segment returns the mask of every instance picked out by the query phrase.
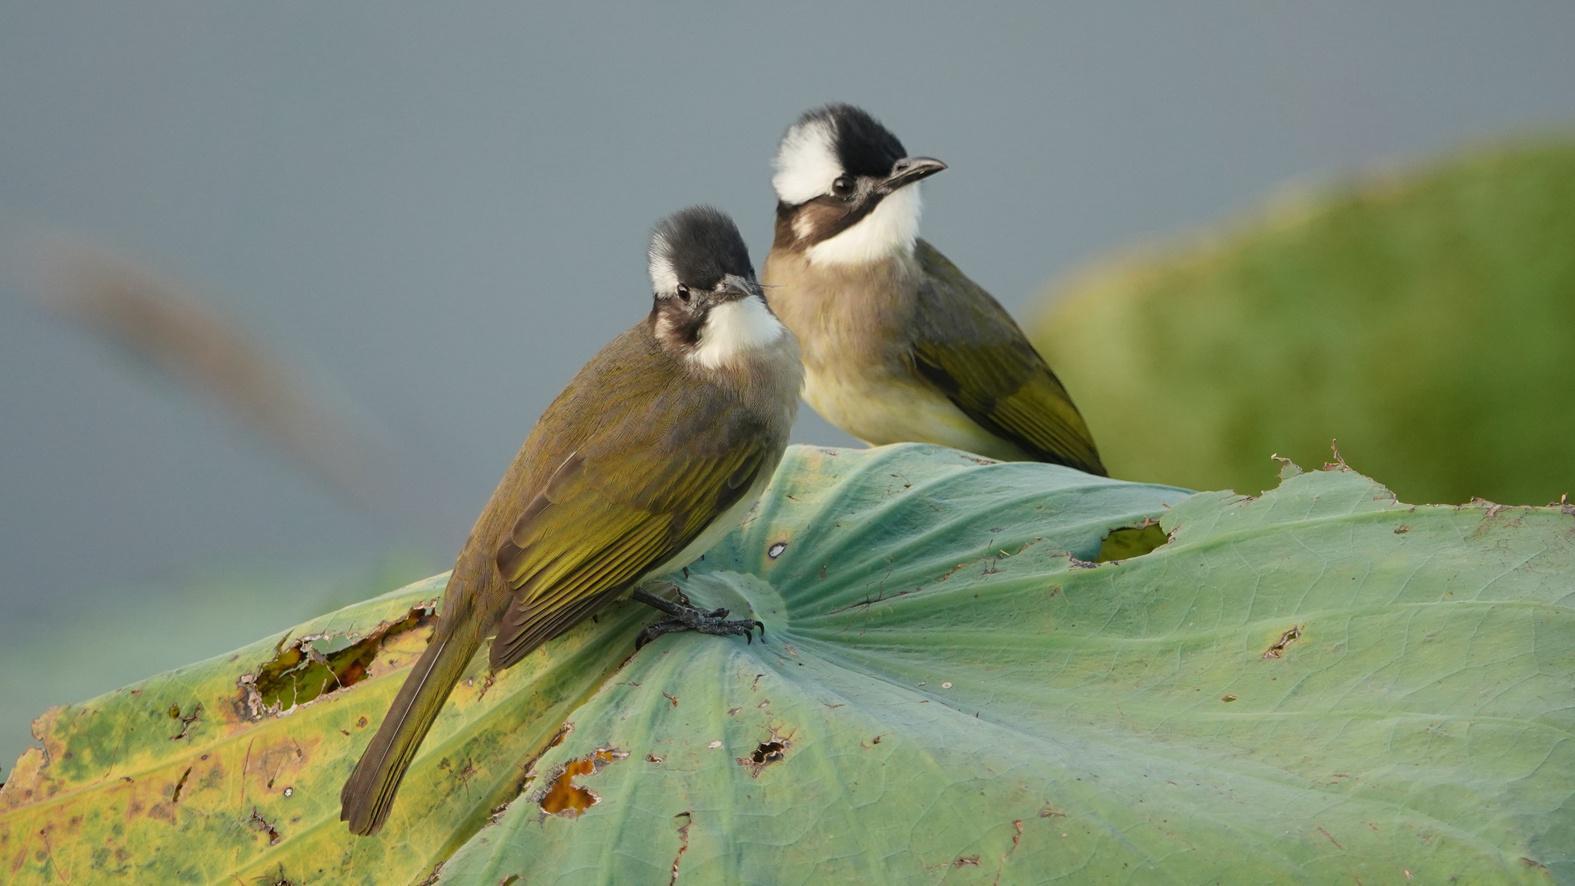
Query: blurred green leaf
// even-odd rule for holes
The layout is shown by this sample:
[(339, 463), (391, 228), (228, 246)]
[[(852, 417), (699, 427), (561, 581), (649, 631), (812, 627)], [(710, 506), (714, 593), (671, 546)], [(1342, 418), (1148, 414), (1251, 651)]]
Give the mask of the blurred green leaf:
[(1398, 174), (1283, 201), (1249, 224), (1112, 262), (1055, 288), (1049, 309), (1034, 327), (1036, 341), (1074, 394), (1114, 474), (1205, 488), (1261, 489), (1273, 482), (1266, 457), (1273, 452), (1310, 465), (1329, 459), (1332, 437), (1348, 459), (1412, 500), (1463, 502), (1473, 497), (1539, 505), (1575, 489), (1575, 208), (1575, 145), (1564, 140), (1468, 154), (1421, 171)]

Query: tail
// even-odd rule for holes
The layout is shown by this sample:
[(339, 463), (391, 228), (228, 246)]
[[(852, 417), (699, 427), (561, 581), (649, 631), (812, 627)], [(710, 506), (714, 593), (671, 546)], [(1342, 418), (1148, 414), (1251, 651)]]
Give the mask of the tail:
[(341, 820), (347, 821), (352, 832), (366, 836), (379, 830), (388, 816), (394, 797), (415, 753), (480, 644), (480, 637), (462, 627), (457, 631), (449, 630), (440, 622), (439, 629), (405, 681), (376, 733), (341, 792)]

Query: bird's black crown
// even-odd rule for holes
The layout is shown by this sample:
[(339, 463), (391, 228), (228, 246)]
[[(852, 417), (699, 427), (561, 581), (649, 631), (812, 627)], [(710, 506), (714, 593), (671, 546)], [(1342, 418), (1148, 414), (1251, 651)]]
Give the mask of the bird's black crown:
[(650, 254), (653, 262), (663, 261), (680, 280), (696, 287), (711, 288), (728, 273), (754, 280), (755, 274), (744, 241), (736, 225), (726, 213), (711, 206), (693, 206), (671, 214), (656, 224), (651, 237)]
[(827, 121), (835, 134), (835, 148), (839, 162), (845, 172), (857, 176), (885, 176), (890, 172), (894, 163), (908, 154), (898, 137), (862, 108), (844, 103), (832, 103), (803, 113), (795, 125), (802, 125), (817, 120)]

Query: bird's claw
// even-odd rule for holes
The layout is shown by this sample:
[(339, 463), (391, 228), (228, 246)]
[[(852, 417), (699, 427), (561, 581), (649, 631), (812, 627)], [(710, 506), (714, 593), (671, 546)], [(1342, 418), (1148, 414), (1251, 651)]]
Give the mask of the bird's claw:
[(642, 630), (635, 640), (637, 650), (658, 637), (670, 633), (689, 631), (718, 636), (744, 636), (747, 642), (752, 645), (755, 631), (759, 631), (763, 642), (765, 634), (765, 624), (758, 619), (728, 619), (729, 610), (722, 608), (706, 611), (685, 607), (684, 611), (664, 620), (653, 623)]

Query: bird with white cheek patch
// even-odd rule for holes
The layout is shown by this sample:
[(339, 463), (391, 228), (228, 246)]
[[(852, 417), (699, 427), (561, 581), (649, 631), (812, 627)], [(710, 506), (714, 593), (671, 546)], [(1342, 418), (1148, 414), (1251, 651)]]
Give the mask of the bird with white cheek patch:
[(740, 234), (726, 214), (696, 206), (663, 219), (652, 236), (648, 262), (653, 290), (651, 312), (593, 356), (541, 416), (478, 518), (448, 580), (436, 629), (341, 792), (341, 817), (355, 834), (372, 834), (383, 826), (418, 748), (475, 654), (491, 637), (489, 666), (496, 671), (513, 665), (545, 643), (622, 597), (631, 596), (668, 616), (646, 628), (636, 645), (677, 630), (748, 637), (765, 626), (754, 619), (729, 619), (727, 610), (703, 611), (653, 594), (639, 586), (690, 564), (738, 525), (764, 489), (784, 452), (798, 402), (803, 375), (795, 342), (767, 307)]
[(772, 182), (778, 199), (774, 242), (761, 277), (770, 306), (799, 340), (805, 367), (805, 400), (830, 422), (871, 445), (909, 441), (937, 443), (998, 459), (1047, 461), (1102, 475), (1106, 472), (1086, 424), (1062, 384), (1003, 307), (918, 234), (921, 206), (918, 182), (947, 168), (939, 159), (908, 155), (899, 139), (865, 111), (844, 103), (808, 111), (786, 131), (778, 148)]

